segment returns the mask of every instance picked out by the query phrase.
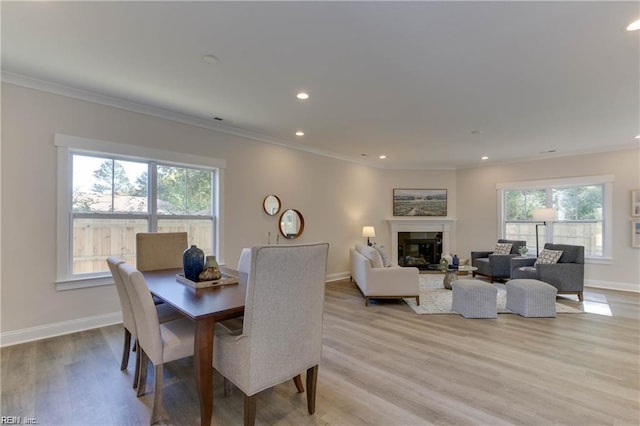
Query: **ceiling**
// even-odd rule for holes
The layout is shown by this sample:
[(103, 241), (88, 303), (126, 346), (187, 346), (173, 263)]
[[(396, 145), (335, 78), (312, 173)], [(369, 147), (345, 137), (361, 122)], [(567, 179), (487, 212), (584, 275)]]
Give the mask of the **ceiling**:
[[(385, 168), (456, 168), (637, 147), (640, 130), (640, 31), (628, 32), (626, 26), (640, 17), (639, 2), (318, 2), (1, 2), (2, 78), (7, 82), (54, 88), (59, 92), (98, 99), (265, 141)], [(298, 91), (308, 91), (310, 98), (304, 102), (295, 98)], [(203, 55), (215, 55), (220, 61), (211, 64), (203, 60)], [(301, 129), (306, 136), (294, 136)]]

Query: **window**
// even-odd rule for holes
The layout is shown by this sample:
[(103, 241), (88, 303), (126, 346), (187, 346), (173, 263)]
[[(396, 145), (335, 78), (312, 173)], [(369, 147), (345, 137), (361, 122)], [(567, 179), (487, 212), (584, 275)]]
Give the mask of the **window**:
[(220, 196), (220, 167), (224, 162), (172, 153), (151, 150), (61, 135), (56, 135), (60, 168), (58, 205), (59, 211), (58, 228), (59, 244), (57, 289), (66, 289), (111, 283), (105, 258), (113, 254), (135, 265), (135, 234), (141, 232), (188, 232), (190, 244), (196, 244), (206, 253), (219, 254), (219, 243), (216, 237), (220, 219), (217, 213)]
[[(535, 253), (537, 236), (540, 250), (548, 240), (560, 244), (581, 245), (585, 247), (585, 257), (595, 263), (598, 259), (606, 261), (611, 258), (611, 188), (613, 181), (613, 176), (590, 177), (498, 184), (502, 231), (503, 238), (527, 241), (529, 252)], [(558, 213), (558, 221), (545, 224), (533, 221), (532, 213), (535, 208), (554, 207)], [(538, 224), (539, 234), (535, 235)]]

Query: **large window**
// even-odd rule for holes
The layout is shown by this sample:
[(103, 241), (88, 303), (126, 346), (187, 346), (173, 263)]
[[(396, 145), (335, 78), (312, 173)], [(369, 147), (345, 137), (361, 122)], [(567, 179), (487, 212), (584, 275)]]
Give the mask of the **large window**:
[[(141, 232), (188, 232), (189, 244), (195, 244), (208, 254), (218, 254), (219, 246), (217, 238), (219, 187), (219, 168), (211, 165), (219, 165), (220, 160), (205, 161), (180, 154), (137, 149), (137, 155), (123, 155), (120, 145), (56, 135), (56, 143), (59, 148), (59, 163), (64, 172), (59, 174), (59, 211), (62, 217), (58, 220), (59, 247), (57, 284), (59, 289), (64, 289), (104, 284), (102, 278), (110, 273), (104, 259), (113, 254), (135, 266), (135, 234)], [(109, 151), (96, 151), (96, 145)], [(193, 161), (197, 164), (187, 164), (184, 159)]]
[[(540, 249), (548, 241), (559, 244), (581, 245), (585, 247), (585, 256), (593, 261), (597, 259), (605, 260), (611, 258), (611, 222), (610, 217), (612, 176), (607, 176), (590, 177), (514, 183), (498, 185), (500, 203), (502, 230), (504, 238), (527, 241), (529, 251), (535, 253), (537, 236)], [(533, 221), (533, 209), (549, 207), (556, 209), (558, 216), (557, 222), (547, 222), (546, 225)], [(536, 236), (536, 223), (540, 233)]]

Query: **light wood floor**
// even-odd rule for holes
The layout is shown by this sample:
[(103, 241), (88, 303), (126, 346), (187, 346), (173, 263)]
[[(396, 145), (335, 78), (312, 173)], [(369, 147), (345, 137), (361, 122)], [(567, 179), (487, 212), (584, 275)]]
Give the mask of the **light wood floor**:
[[(262, 394), (258, 397), (257, 424), (300, 425), (552, 425), (640, 425), (639, 389), (640, 339), (639, 327), (640, 297), (636, 294), (595, 290), (585, 292), (587, 308), (611, 312), (612, 316), (597, 314), (563, 314), (554, 319), (529, 319), (505, 313), (493, 320), (472, 320), (453, 315), (416, 315), (401, 301), (374, 301), (367, 309), (354, 284), (343, 281), (328, 284), (324, 320), (324, 349), (319, 374), (316, 415), (307, 415), (305, 395), (296, 393), (292, 380)], [(134, 356), (126, 372), (118, 370), (122, 336), (121, 326), (112, 326), (1, 349), (1, 416), (34, 417), (40, 425), (132, 425), (148, 423), (151, 393), (137, 399), (131, 385)], [(198, 425), (199, 413), (191, 358), (165, 365), (164, 413), (162, 423), (176, 425)], [(242, 396), (237, 392), (225, 399), (222, 380), (217, 373), (214, 379), (214, 425), (238, 425), (242, 423)], [(578, 307), (572, 296), (562, 302)]]

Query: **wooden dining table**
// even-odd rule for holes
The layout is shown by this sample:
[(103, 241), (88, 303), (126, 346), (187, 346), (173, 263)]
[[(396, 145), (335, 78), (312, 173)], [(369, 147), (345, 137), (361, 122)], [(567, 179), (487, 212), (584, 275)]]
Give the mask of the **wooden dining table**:
[(195, 322), (194, 360), (196, 380), (200, 402), (201, 420), (201, 426), (210, 426), (213, 412), (213, 356), (214, 330), (216, 322), (241, 316), (244, 314), (247, 274), (227, 268), (221, 267), (222, 274), (239, 277), (239, 283), (226, 286), (197, 289), (176, 280), (176, 273), (182, 273), (182, 269), (171, 269), (142, 272), (151, 293), (161, 300), (175, 308)]

